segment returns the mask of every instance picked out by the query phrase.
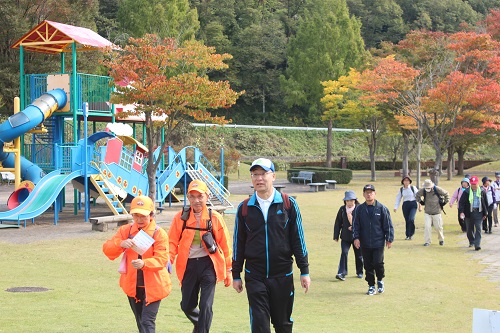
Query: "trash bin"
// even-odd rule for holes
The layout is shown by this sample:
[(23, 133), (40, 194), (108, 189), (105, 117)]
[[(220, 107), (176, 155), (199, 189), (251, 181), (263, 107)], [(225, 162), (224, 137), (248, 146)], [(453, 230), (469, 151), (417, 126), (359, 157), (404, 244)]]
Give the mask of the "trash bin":
[(341, 169), (347, 169), (347, 157), (345, 156), (341, 156), (340, 159), (340, 165)]

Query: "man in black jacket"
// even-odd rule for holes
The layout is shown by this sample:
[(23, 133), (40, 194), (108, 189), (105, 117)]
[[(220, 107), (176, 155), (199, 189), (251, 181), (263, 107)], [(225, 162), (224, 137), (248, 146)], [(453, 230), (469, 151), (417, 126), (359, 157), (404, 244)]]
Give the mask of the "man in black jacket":
[(293, 266), (293, 255), (300, 270), (300, 279), (301, 285), (307, 293), (311, 281), (309, 275), (308, 253), (306, 247), (301, 215), (296, 201), (289, 196), (288, 203), (284, 203), (285, 197), (272, 186), (276, 176), (274, 165), (269, 159), (259, 158), (252, 163), (250, 173), (255, 192), (253, 196), (239, 205), (235, 223), (233, 246), (233, 261), (232, 265), (233, 283), (233, 288), (239, 293), (243, 291), (243, 284), (241, 274), (244, 265), (245, 272), (244, 276), (251, 317), (251, 333), (270, 333), (270, 320), (276, 333), (291, 333), (293, 324), (291, 317), (294, 299)]
[(464, 191), (460, 199), (458, 209), (460, 218), (465, 221), (469, 243), (469, 247), (474, 246), (476, 251), (480, 250), (482, 221), (486, 219), (488, 211), (487, 199), (485, 192), (480, 189), (478, 185), (479, 180), (477, 176), (472, 176), (470, 179), (470, 187)]
[[(374, 185), (369, 184), (364, 186), (363, 191), (363, 195), (365, 199), (364, 203), (355, 208), (353, 222), (353, 230), (354, 246), (357, 248), (361, 247), (365, 271), (365, 279), (369, 286), (367, 295), (375, 295), (377, 292), (382, 294), (385, 290), (383, 278), (385, 277), (384, 260), (384, 246), (390, 249), (394, 238), (394, 230), (390, 214), (388, 208), (375, 200), (376, 194)], [(375, 275), (377, 279), (377, 291), (375, 288)]]

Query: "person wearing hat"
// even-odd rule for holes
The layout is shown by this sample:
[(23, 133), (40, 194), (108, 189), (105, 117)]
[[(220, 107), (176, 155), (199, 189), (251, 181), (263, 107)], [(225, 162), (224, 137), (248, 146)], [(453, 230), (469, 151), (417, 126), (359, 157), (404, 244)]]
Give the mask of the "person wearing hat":
[(469, 242), (469, 247), (474, 246), (476, 251), (481, 250), (481, 231), (482, 221), (486, 220), (488, 210), (487, 203), (486, 193), (479, 188), (479, 180), (477, 176), (471, 176), (470, 181), (470, 188), (465, 191), (459, 201), (459, 213), (461, 218), (465, 220), (467, 228), (467, 235)]
[[(424, 212), (424, 246), (430, 246), (431, 242), (431, 237), (432, 225), (438, 233), (439, 246), (444, 246), (443, 222), (441, 212), (443, 208), (449, 201), (449, 193), (441, 187), (435, 185), (430, 179), (426, 179), (423, 184), (423, 186), (415, 195), (416, 199), (425, 207)], [(419, 207), (419, 211), (421, 211), (422, 207)]]
[[(464, 177), (461, 181), (461, 186), (455, 190), (451, 197), (449, 204), (450, 208), (451, 208), (456, 201), (457, 205), (457, 211), (458, 211), (458, 207), (459, 201), (464, 191), (469, 188), (470, 184), (469, 183), (469, 179)], [(460, 218), (460, 214), (458, 213), (458, 221), (461, 228), (462, 232), (466, 232), (466, 225), (464, 220)]]
[(286, 196), (275, 189), (273, 183), (276, 178), (274, 163), (267, 158), (258, 158), (252, 162), (250, 169), (250, 176), (255, 191), (253, 195), (238, 206), (235, 222), (233, 241), (233, 262), (232, 266), (233, 280), (233, 288), (240, 294), (243, 290), (242, 271), (245, 270), (244, 278), (249, 306), (251, 332), (270, 332), (270, 322), (274, 327), (275, 332), (291, 333), (293, 328), (292, 312), (293, 308), (295, 291), (294, 287), (293, 266), (294, 259), (300, 271), (300, 279), (301, 287), (308, 291), (311, 281), (309, 273), (308, 253), (305, 240), (301, 214), (297, 203), (293, 197)]
[[(363, 195), (366, 201), (362, 204), (358, 205), (354, 211), (353, 224), (353, 243), (356, 248), (361, 248), (365, 272), (365, 280), (367, 281), (369, 288), (367, 292), (369, 296), (385, 292), (385, 284), (383, 280), (385, 276), (384, 257), (384, 246), (390, 249), (394, 240), (394, 229), (388, 208), (376, 200), (376, 194), (374, 185), (368, 184), (363, 187)], [(377, 289), (375, 289), (375, 276), (377, 279)]]
[(486, 193), (488, 210), (487, 215), (487, 219), (483, 221), (483, 229), (485, 233), (490, 234), (492, 233), (493, 216), (492, 215), (493, 209), (496, 201), (494, 188), (490, 185), (492, 180), (488, 177), (486, 176), (482, 178), (482, 184), (481, 190), (485, 192)]
[(411, 185), (412, 179), (408, 176), (404, 176), (401, 181), (402, 186), (399, 190), (397, 194), (395, 203), (394, 208), (394, 212), (396, 212), (402, 199), (403, 201), (402, 209), (406, 227), (405, 232), (406, 236), (405, 240), (411, 240), (415, 232), (415, 226), (414, 222), (418, 206), (415, 196), (415, 194), (418, 190), (415, 186)]
[(498, 172), (495, 172), (495, 181), (492, 182), (491, 185), (493, 187), (495, 194), (495, 201), (496, 199), (493, 209), (493, 215), (494, 227), (498, 227), (498, 204), (500, 201), (500, 172), (496, 171)]
[[(103, 244), (103, 252), (109, 259), (114, 260), (122, 254), (122, 261), (120, 265), (120, 286), (128, 297), (129, 303), (135, 317), (139, 333), (155, 333), (155, 322), (161, 300), (169, 295), (171, 288), (171, 281), (167, 268), (169, 260), (168, 251), (168, 236), (165, 230), (157, 226), (154, 217), (154, 203), (148, 196), (137, 196), (131, 201), (130, 210), (134, 222), (120, 227), (114, 236)], [(138, 240), (150, 236), (154, 242), (148, 247), (138, 247), (142, 242)]]
[[(338, 243), (340, 235), (341, 241), (341, 254), (336, 279), (343, 281), (345, 281), (345, 277), (348, 272), (348, 254), (350, 249), (353, 244), (353, 236), (352, 225), (353, 211), (359, 203), (354, 192), (354, 191), (349, 190), (345, 192), (344, 205), (340, 207), (335, 220), (333, 239)], [(356, 271), (356, 275), (359, 279), (363, 277), (363, 260), (361, 250), (353, 246), (355, 258)]]
[(193, 332), (207, 333), (210, 329), (213, 315), (212, 309), (217, 281), (224, 281), (224, 286), (228, 288), (232, 284), (231, 269), (231, 248), (228, 230), (221, 214), (207, 207), (207, 201), (209, 197), (209, 190), (205, 182), (201, 180), (194, 180), (189, 183), (187, 194), (190, 206), (177, 213), (172, 220), (169, 232), (169, 248), (171, 264), (176, 263), (176, 273), (181, 286), (181, 309), (194, 326)]

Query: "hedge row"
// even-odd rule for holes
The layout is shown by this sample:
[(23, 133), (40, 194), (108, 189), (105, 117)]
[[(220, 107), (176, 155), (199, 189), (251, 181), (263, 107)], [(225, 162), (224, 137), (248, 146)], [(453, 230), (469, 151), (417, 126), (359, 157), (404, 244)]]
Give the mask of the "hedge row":
[[(400, 169), (402, 165), (401, 161), (394, 162), (382, 161), (375, 161), (375, 169), (379, 171), (386, 170), (396, 170)], [(371, 170), (371, 165), (369, 161), (347, 161), (347, 167), (352, 170)], [(326, 163), (323, 161), (317, 161), (315, 162), (294, 162), (290, 163), (290, 168), (294, 169), (298, 168), (323, 167)], [(490, 160), (465, 160), (464, 163), (464, 169), (468, 169), (484, 163), (490, 162)], [(434, 168), (434, 161), (427, 161), (422, 163), (423, 170)], [(410, 160), (409, 164), (410, 170), (416, 170), (416, 162)], [(442, 165), (442, 169), (446, 170), (448, 165), (448, 161), (443, 161)], [(340, 162), (336, 161), (338, 162), (334, 162), (334, 167), (340, 167)]]
[(291, 177), (296, 174), (300, 171), (310, 171), (314, 172), (313, 178), (313, 182), (325, 182), (325, 180), (336, 180), (338, 184), (348, 184), (352, 179), (353, 175), (352, 170), (348, 169), (333, 168), (319, 167), (315, 167), (310, 167), (294, 168), (287, 170), (287, 178), (291, 183)]

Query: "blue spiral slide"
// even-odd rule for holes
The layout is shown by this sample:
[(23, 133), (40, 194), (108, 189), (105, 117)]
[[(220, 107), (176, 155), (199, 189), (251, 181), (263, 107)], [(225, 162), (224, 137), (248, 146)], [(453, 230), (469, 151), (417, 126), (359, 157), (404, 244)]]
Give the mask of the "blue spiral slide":
[[(13, 210), (5, 212), (0, 212), (0, 221), (17, 221), (19, 225), (20, 220), (31, 219), (45, 212), (55, 201), (59, 193), (67, 183), (82, 174), (79, 172), (74, 172), (68, 175), (63, 175), (57, 170), (45, 176), (41, 168), (36, 165), (25, 158), (21, 156), (21, 179), (32, 181), (36, 186), (22, 203)], [(44, 94), (27, 107), (22, 111), (9, 117), (4, 123), (0, 124), (0, 161), (5, 168), (14, 168), (15, 153), (5, 153), (3, 150), (4, 143), (11, 141), (42, 123), (46, 119), (51, 116), (54, 111), (65, 106), (67, 99), (66, 93), (61, 89), (54, 89)]]

